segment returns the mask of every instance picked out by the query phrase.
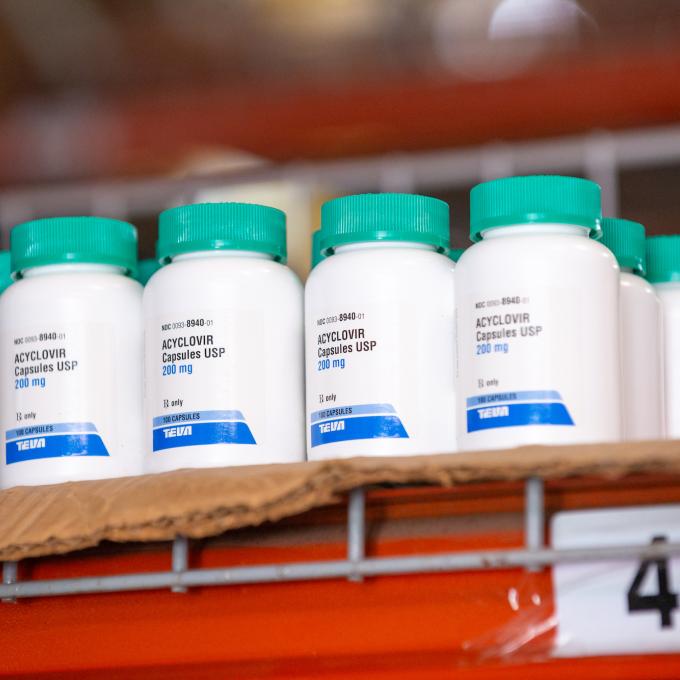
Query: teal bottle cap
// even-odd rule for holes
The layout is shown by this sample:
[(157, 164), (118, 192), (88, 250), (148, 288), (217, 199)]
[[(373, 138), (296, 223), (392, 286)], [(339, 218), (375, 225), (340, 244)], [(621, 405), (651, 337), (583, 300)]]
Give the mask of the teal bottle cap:
[(647, 238), (646, 244), (647, 266), (647, 279), (652, 283), (680, 282), (680, 235), (668, 235), (666, 236), (655, 236)]
[(313, 232), (312, 237), (311, 264), (312, 270), (319, 262), (323, 260), (326, 256), (322, 249), (321, 242), (321, 231), (320, 229)]
[(9, 251), (0, 251), (0, 294), (14, 282), (11, 275), (11, 256)]
[(435, 198), (412, 194), (383, 193), (354, 195), (334, 199), (325, 203), (321, 210), (321, 247), (324, 253), (337, 246), (363, 242), (382, 241), (400, 241), (421, 243), (431, 245), (441, 252), (445, 252), (450, 247), (449, 224), (449, 207), (445, 202)]
[(449, 249), (447, 253), (448, 256), (452, 261), (457, 262), (465, 250), (466, 249)]
[(112, 265), (124, 268), (127, 273), (134, 273), (137, 261), (137, 233), (134, 226), (126, 222), (112, 219), (97, 217), (60, 217), (40, 219), (18, 225), (13, 228), (10, 235), (11, 268), (13, 273), (19, 273), (29, 268), (48, 265), (71, 263), (91, 263)]
[(169, 209), (161, 213), (159, 220), (158, 257), (165, 262), (175, 256), (187, 253), (212, 250), (238, 250), (264, 253), (281, 262), (286, 262), (286, 216), (282, 211), (271, 207), (256, 204), (230, 203), (203, 203), (183, 206)]
[(140, 284), (144, 286), (152, 276), (161, 266), (157, 259), (144, 259), (138, 261), (137, 271), (135, 278)]
[(601, 225), (602, 233), (601, 242), (614, 254), (621, 268), (629, 268), (641, 276), (646, 276), (646, 254), (645, 229), (643, 225), (629, 220), (614, 218), (603, 218)]
[(503, 178), (479, 184), (470, 191), (470, 237), (473, 242), (481, 240), (483, 231), (496, 228), (537, 223), (565, 224), (585, 227), (596, 233), (590, 235), (599, 238), (601, 215), (601, 194), (599, 185), (589, 180), (572, 177), (545, 175)]

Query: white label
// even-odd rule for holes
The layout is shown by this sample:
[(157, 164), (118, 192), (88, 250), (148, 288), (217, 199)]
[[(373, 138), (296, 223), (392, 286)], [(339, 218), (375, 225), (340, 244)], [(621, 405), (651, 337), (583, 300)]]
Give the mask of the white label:
[[(680, 586), (680, 556), (669, 559), (646, 561), (634, 560), (573, 564), (558, 564), (553, 567), (553, 575), (558, 633), (555, 656), (578, 656), (672, 652), (680, 651), (680, 616), (677, 593)], [(552, 522), (552, 545), (557, 549), (623, 546), (647, 546), (653, 542), (680, 542), (680, 504), (649, 507), (569, 512), (556, 514)]]
[(394, 305), (367, 305), (344, 310), (317, 309), (312, 313), (313, 343), (308, 352), (313, 354), (313, 363), (308, 365), (308, 408), (310, 412), (311, 447), (345, 441), (385, 437), (409, 438), (409, 423), (403, 421), (399, 392), (401, 385), (400, 374), (404, 373), (404, 362), (410, 359), (399, 355), (401, 343), (408, 340), (399, 323), (399, 312)]
[(5, 348), (2, 357), (12, 363), (11, 386), (6, 386), (4, 393), (10, 397), (12, 403), (4, 409), (5, 462), (9, 465), (30, 460), (68, 456), (110, 456), (113, 436), (112, 420), (115, 416), (111, 396), (114, 390), (115, 372), (112, 350), (112, 332), (103, 324), (86, 324), (75, 326), (43, 327), (10, 332), (4, 336)]
[(257, 388), (263, 384), (265, 365), (262, 326), (259, 315), (240, 310), (222, 310), (217, 313), (194, 314), (190, 318), (177, 316), (159, 319), (155, 323), (151, 341), (152, 354), (157, 358), (147, 369), (147, 386), (151, 393), (153, 441), (153, 452), (159, 453), (187, 446), (218, 444), (256, 444), (264, 429), (265, 401)]
[(459, 363), (466, 363), (460, 398), (465, 400), (466, 431), (470, 433), (509, 427), (542, 425), (574, 426), (563, 379), (565, 350), (564, 344), (568, 339), (562, 319), (567, 318), (575, 303), (571, 301), (563, 308), (560, 303), (564, 297), (554, 290), (528, 291), (514, 288), (502, 296), (477, 293), (459, 305), (459, 329), (465, 329), (465, 334), (459, 337)]

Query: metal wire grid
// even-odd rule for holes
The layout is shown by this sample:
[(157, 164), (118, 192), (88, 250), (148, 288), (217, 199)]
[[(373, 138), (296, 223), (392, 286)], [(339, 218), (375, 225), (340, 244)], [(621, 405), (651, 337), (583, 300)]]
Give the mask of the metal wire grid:
[(370, 558), (365, 556), (365, 490), (360, 488), (350, 491), (347, 518), (347, 557), (343, 560), (300, 562), (238, 567), (193, 569), (188, 568), (189, 545), (186, 537), (178, 537), (173, 541), (171, 567), (169, 571), (93, 577), (24, 581), (17, 580), (17, 562), (4, 562), (3, 567), (3, 583), (0, 587), (0, 598), (4, 602), (14, 602), (19, 598), (147, 590), (168, 588), (177, 593), (182, 593), (193, 587), (320, 580), (342, 578), (352, 581), (378, 576), (519, 568), (534, 570), (557, 563), (631, 559), (654, 560), (680, 554), (680, 543), (662, 543), (645, 546), (626, 545), (602, 548), (566, 549), (550, 549), (544, 543), (545, 524), (543, 482), (539, 477), (525, 480), (525, 505), (524, 510), (525, 548)]

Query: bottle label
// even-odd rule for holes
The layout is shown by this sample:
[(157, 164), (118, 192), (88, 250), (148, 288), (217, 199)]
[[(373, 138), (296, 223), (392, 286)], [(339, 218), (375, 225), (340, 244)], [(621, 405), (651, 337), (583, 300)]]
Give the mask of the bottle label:
[(2, 354), (12, 364), (11, 385), (4, 390), (12, 402), (5, 411), (5, 461), (8, 465), (31, 460), (69, 456), (110, 456), (106, 444), (107, 434), (112, 432), (113, 405), (110, 400), (115, 380), (111, 333), (102, 323), (77, 325), (15, 331), (5, 335), (6, 351)]
[(252, 444), (256, 443), (241, 411), (196, 411), (192, 412), (175, 413), (153, 418), (153, 451), (158, 451), (187, 446), (224, 443), (247, 444)]
[(344, 407), (325, 409), (311, 413), (311, 447), (334, 442), (381, 437), (408, 438), (406, 431), (392, 404), (358, 404)]
[(497, 428), (530, 425), (574, 425), (573, 421), (559, 393), (553, 390), (532, 390), (515, 392), (489, 394), (477, 397), (467, 398), (467, 431), (472, 432)]
[(153, 451), (159, 453), (188, 446), (219, 444), (257, 444), (255, 433), (261, 430), (265, 415), (265, 399), (257, 390), (263, 383), (266, 358), (262, 344), (262, 323), (258, 314), (240, 310), (221, 310), (182, 318), (177, 316), (158, 319), (154, 324), (148, 343), (147, 357), (156, 358), (147, 364), (147, 385), (153, 410), (151, 426)]
[(518, 294), (501, 297), (479, 293), (458, 304), (458, 328), (470, 329), (467, 333), (458, 335), (458, 362), (466, 362), (465, 376), (462, 382), (466, 407), (467, 433), (507, 427), (544, 425), (575, 426), (562, 392), (554, 388), (562, 383), (566, 337), (561, 337), (555, 323), (555, 314), (568, 315), (575, 301), (565, 301), (567, 308), (556, 305), (556, 291), (535, 293), (512, 291)]
[(315, 311), (312, 316), (313, 329), (308, 338), (310, 361), (308, 365), (308, 408), (316, 408), (310, 415), (310, 438), (312, 447), (344, 441), (377, 438), (409, 438), (409, 433), (398, 412), (400, 383), (399, 375), (401, 344), (408, 341), (407, 332), (400, 332), (399, 311), (391, 306), (369, 306), (341, 311), (336, 309)]

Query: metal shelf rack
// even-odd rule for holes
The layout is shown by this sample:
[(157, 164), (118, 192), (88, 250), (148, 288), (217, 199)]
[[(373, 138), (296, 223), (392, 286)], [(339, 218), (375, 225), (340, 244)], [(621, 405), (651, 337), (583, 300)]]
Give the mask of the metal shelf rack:
[(552, 549), (545, 546), (544, 499), (543, 481), (536, 477), (525, 480), (524, 526), (525, 548), (519, 549), (489, 550), (368, 558), (365, 553), (365, 490), (360, 488), (349, 493), (347, 517), (347, 557), (342, 560), (295, 562), (237, 567), (192, 569), (188, 567), (189, 543), (186, 537), (178, 536), (172, 541), (171, 570), (157, 572), (42, 580), (18, 580), (17, 562), (4, 562), (3, 567), (3, 583), (0, 587), (1, 602), (14, 602), (18, 599), (92, 593), (106, 593), (170, 588), (174, 593), (183, 593), (193, 587), (293, 582), (345, 578), (351, 581), (360, 581), (367, 577), (518, 568), (534, 571), (555, 563), (628, 559), (632, 558), (654, 560), (680, 553), (680, 543), (653, 544), (647, 547), (624, 545), (615, 547), (580, 549)]
[(491, 143), (468, 149), (445, 149), (436, 151), (384, 154), (370, 157), (317, 162), (294, 162), (278, 165), (263, 163), (254, 167), (207, 175), (176, 178), (154, 177), (120, 180), (76, 182), (54, 186), (18, 187), (0, 191), (0, 227), (6, 232), (16, 222), (47, 215), (102, 213), (123, 219), (156, 213), (202, 190), (253, 183), (284, 181), (318, 189), (333, 187), (347, 192), (371, 190), (392, 191), (428, 191), (463, 186), (509, 174), (528, 174), (544, 172), (582, 173), (602, 185), (603, 212), (618, 215), (620, 169), (656, 167), (677, 164), (680, 160), (680, 125), (619, 131), (600, 131), (537, 141)]

